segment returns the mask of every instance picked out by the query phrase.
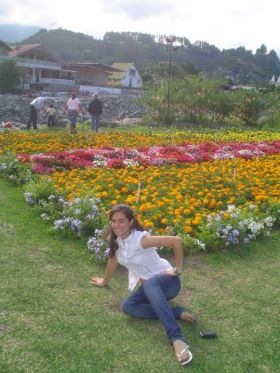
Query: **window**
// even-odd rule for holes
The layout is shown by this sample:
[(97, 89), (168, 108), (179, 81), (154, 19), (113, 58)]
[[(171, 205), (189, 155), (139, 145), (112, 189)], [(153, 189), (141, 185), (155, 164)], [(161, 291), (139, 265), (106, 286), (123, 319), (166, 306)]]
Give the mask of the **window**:
[(135, 77), (136, 73), (136, 70), (134, 69), (129, 69), (129, 75), (133, 77)]

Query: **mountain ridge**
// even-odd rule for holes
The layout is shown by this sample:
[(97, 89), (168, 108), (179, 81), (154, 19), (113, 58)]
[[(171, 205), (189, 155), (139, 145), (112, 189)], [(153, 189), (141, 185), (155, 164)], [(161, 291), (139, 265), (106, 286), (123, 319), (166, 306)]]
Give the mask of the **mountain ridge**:
[(192, 43), (185, 37), (174, 37), (174, 47), (177, 43), (176, 52), (173, 48), (173, 41), (171, 46), (173, 51), (168, 50), (165, 35), (157, 36), (148, 34), (132, 32), (107, 32), (101, 40), (89, 35), (59, 28), (50, 30), (42, 29), (22, 40), (17, 44), (24, 44), (41, 43), (43, 47), (51, 53), (62, 63), (91, 62), (98, 62), (110, 65), (115, 62), (134, 62), (141, 71), (146, 71), (153, 65), (170, 60), (178, 65), (190, 64), (200, 71), (206, 74), (226, 78), (242, 84), (267, 81), (274, 75), (280, 75), (280, 62), (275, 50), (268, 51), (264, 43), (257, 49), (255, 53), (242, 47), (221, 50), (215, 46), (209, 44), (205, 41), (199, 41)]
[(36, 25), (32, 25), (10, 24), (3, 24), (1, 25), (0, 26), (0, 40), (4, 41), (6, 43), (14, 43), (21, 42), (21, 41), (39, 31), (41, 27)]

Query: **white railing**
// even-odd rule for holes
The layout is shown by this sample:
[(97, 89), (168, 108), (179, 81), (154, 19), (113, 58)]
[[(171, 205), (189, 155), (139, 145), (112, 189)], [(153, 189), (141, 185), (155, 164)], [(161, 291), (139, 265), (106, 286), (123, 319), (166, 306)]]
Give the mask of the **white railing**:
[(35, 68), (46, 68), (56, 70), (62, 70), (61, 64), (59, 63), (34, 59), (29, 59), (18, 57), (14, 57), (0, 56), (0, 62), (5, 62), (3, 61), (11, 60), (15, 61), (18, 66), (21, 66)]
[(66, 79), (52, 78), (40, 78), (39, 83), (54, 84), (72, 85), (75, 85), (75, 80)]
[(122, 93), (122, 90), (118, 88), (110, 87), (104, 87), (92, 86), (80, 85), (79, 91), (82, 93), (103, 93), (114, 94), (118, 95)]
[(55, 70), (61, 70), (61, 64), (55, 62), (39, 60), (35, 59), (27, 59), (19, 57), (14, 57), (13, 59), (17, 64), (19, 66), (29, 67), (38, 68), (47, 68)]

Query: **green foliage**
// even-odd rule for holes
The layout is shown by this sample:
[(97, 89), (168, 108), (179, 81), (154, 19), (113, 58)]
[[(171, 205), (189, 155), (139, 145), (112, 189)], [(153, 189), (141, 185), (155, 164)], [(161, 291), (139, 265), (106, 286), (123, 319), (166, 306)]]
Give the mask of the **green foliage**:
[(142, 101), (150, 108), (149, 114), (152, 120), (161, 122), (165, 122), (167, 117), (174, 121), (188, 121), (194, 123), (205, 121), (219, 121), (231, 115), (233, 111), (233, 97), (232, 93), (222, 91), (223, 82), (219, 80), (215, 80), (206, 78), (202, 75), (195, 75), (191, 76), (187, 76), (183, 79), (179, 80), (172, 80), (169, 89), (169, 114), (168, 111), (168, 83), (166, 79), (159, 81), (151, 86), (150, 90), (146, 92)]
[(27, 184), (24, 188), (25, 192), (24, 195), (26, 203), (32, 206), (35, 206), (41, 213), (41, 218), (45, 221), (49, 221), (53, 223), (53, 228), (56, 230), (66, 234), (70, 233), (79, 236), (84, 236), (88, 237), (96, 234), (96, 230), (101, 230), (105, 225), (107, 221), (105, 214), (99, 205), (100, 200), (93, 197), (76, 198), (72, 201), (68, 201), (57, 193), (53, 183), (46, 175), (38, 179)]
[(238, 117), (247, 125), (255, 125), (258, 120), (261, 114), (265, 107), (265, 102), (264, 98), (261, 93), (243, 90), (239, 90), (235, 92), (234, 98), (235, 102), (234, 109), (234, 115)]
[(169, 98), (170, 98), (169, 103), (169, 108), (168, 105), (168, 84), (166, 80), (163, 80), (153, 84), (153, 88), (151, 90), (147, 90), (143, 98), (139, 100), (142, 104), (149, 107), (149, 114), (147, 114), (147, 119), (154, 121), (158, 123), (165, 123), (169, 120), (173, 121), (176, 117), (176, 88), (174, 84), (170, 85)]
[(268, 123), (270, 127), (277, 128), (280, 124), (280, 95), (278, 90), (265, 92), (248, 89), (224, 90), (225, 83), (221, 80), (208, 78), (201, 74), (198, 75), (189, 75), (182, 79), (171, 79), (169, 89), (169, 107), (168, 104), (168, 77), (164, 76), (160, 79), (152, 84), (148, 84), (141, 102), (149, 108), (148, 116), (150, 120), (158, 122), (166, 122), (166, 118), (176, 122), (207, 123), (221, 123), (228, 124), (229, 122), (238, 123), (251, 126), (262, 126)]
[(271, 130), (273, 129), (275, 130), (280, 129), (280, 91), (279, 89), (275, 89), (273, 90), (267, 90), (269, 91), (263, 93), (263, 95), (265, 99), (265, 110), (263, 110), (262, 115), (261, 122), (263, 126), (263, 128), (267, 128)]
[(18, 67), (16, 66), (16, 62), (12, 60), (8, 60), (1, 63), (0, 64), (0, 93), (4, 94), (7, 93), (13, 93), (15, 90), (20, 81), (20, 71)]
[(29, 38), (24, 40), (21, 44), (42, 43), (43, 47), (55, 56), (59, 61), (67, 63), (70, 61), (73, 62), (81, 62), (86, 61), (93, 59), (99, 62), (100, 58), (100, 48), (102, 43), (91, 36), (80, 33), (77, 33), (60, 28), (55, 30), (49, 30), (41, 29), (40, 31)]
[(12, 154), (6, 154), (0, 158), (0, 175), (2, 174), (6, 179), (16, 184), (17, 185), (23, 185), (31, 181), (31, 180), (35, 178), (35, 176), (30, 169), (30, 167), (18, 161), (18, 159)]
[(151, 65), (141, 69), (140, 71), (143, 81), (147, 82), (149, 81), (153, 81), (153, 84), (159, 82), (163, 79), (167, 79), (170, 75), (172, 81), (179, 79), (183, 79), (187, 74), (192, 75), (198, 75), (199, 73), (198, 69), (190, 62), (186, 62), (180, 66), (177, 62), (170, 61), (170, 63), (167, 61), (163, 61), (156, 64)]
[(271, 216), (275, 219), (275, 224), (278, 226), (280, 226), (280, 202), (271, 202), (270, 200), (270, 203), (266, 205), (265, 203), (262, 207), (262, 210), (264, 214), (267, 214)]
[(24, 186), (26, 202), (32, 205), (40, 204), (44, 201), (48, 201), (53, 198), (57, 199), (59, 196), (56, 190), (52, 181), (49, 177), (45, 176), (41, 176), (39, 179), (33, 180)]
[(193, 122), (200, 122), (204, 117), (208, 117), (212, 121), (228, 116), (232, 110), (231, 99), (230, 101), (231, 96), (221, 91), (221, 89), (223, 82), (219, 80), (209, 79), (202, 75), (197, 76), (187, 76), (184, 81), (181, 82), (181, 89), (178, 93), (177, 97), (182, 100), (181, 109), (182, 113), (184, 113), (186, 119)]
[(208, 251), (216, 251), (225, 248), (231, 248), (243, 245), (255, 240), (264, 235), (268, 235), (275, 224), (277, 220), (276, 215), (277, 213), (279, 218), (279, 206), (266, 211), (262, 214), (256, 213), (254, 205), (249, 206), (247, 210), (242, 210), (230, 204), (226, 210), (208, 217), (208, 221), (199, 225), (196, 237), (201, 243), (203, 243)]
[(62, 214), (62, 218), (54, 222), (55, 229), (62, 231), (72, 231), (76, 232), (78, 236), (82, 235), (88, 237), (95, 234), (95, 231), (103, 228), (107, 221), (107, 220), (99, 205), (100, 200), (93, 197), (85, 197), (83, 198), (77, 198), (70, 202), (64, 201), (64, 204)]
[[(205, 251), (206, 248), (204, 242), (200, 241), (199, 239), (195, 238), (189, 234), (181, 234), (180, 236), (182, 239), (183, 245), (185, 249), (186, 252), (191, 255), (198, 252)], [(208, 239), (208, 243), (210, 239), (210, 237), (209, 236)]]

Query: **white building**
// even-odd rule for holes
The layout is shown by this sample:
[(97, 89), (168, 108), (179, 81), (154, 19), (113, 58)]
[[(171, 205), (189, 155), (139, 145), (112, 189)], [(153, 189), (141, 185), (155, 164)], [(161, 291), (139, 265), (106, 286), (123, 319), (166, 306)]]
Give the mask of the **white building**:
[(108, 79), (108, 84), (111, 86), (118, 87), (137, 88), (141, 88), (142, 86), (142, 79), (134, 64), (135, 63), (114, 63), (112, 66), (113, 68), (121, 70), (121, 72), (115, 72), (110, 75)]

